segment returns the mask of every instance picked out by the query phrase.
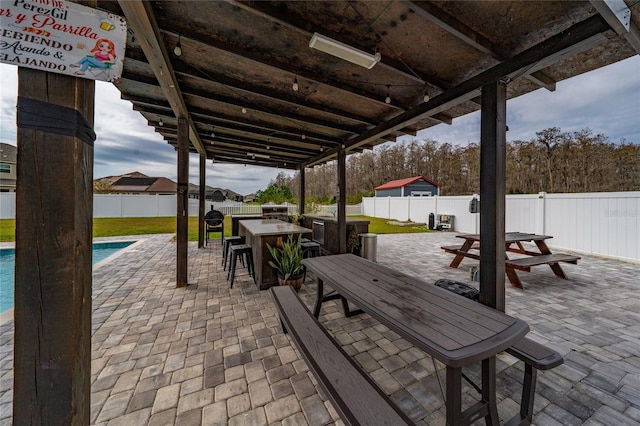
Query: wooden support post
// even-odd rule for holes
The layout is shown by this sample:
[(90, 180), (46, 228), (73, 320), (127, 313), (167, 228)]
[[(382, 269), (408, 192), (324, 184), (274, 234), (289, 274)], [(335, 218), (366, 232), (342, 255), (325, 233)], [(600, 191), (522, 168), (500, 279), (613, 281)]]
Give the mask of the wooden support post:
[(341, 149), (337, 154), (338, 176), (338, 209), (337, 213), (338, 221), (339, 251), (339, 253), (346, 253), (347, 241), (346, 210), (346, 153), (344, 149)]
[(93, 165), (94, 81), (24, 68), (18, 68), (18, 141), (16, 210), (14, 387), (13, 396), (13, 424), (90, 424), (91, 303), (92, 263)]
[(506, 180), (506, 86), (502, 83), (496, 82), (485, 85), (482, 89), (481, 127), (480, 192), (480, 228), (482, 247), (480, 254), (480, 301), (485, 304), (501, 311), (505, 311), (505, 194)]
[(198, 248), (204, 248), (205, 232), (205, 225), (204, 221), (205, 211), (206, 185), (206, 167), (205, 169), (206, 155), (200, 155), (199, 170), (199, 203), (198, 226)]
[(305, 189), (306, 185), (305, 180), (305, 168), (302, 164), (300, 167), (299, 174), (300, 179), (299, 182), (299, 206), (298, 213), (301, 215), (305, 213), (305, 202), (306, 204), (305, 195)]
[(188, 248), (188, 162), (189, 128), (187, 120), (181, 116), (178, 120), (177, 169), (177, 176), (178, 180), (177, 187), (177, 276), (176, 287), (186, 287), (188, 284), (187, 254)]

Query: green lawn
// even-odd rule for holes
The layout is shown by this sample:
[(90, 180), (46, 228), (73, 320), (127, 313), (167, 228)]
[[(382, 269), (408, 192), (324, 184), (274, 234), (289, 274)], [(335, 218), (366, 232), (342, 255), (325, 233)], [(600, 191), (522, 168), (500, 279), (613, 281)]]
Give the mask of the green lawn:
[(369, 228), (369, 233), (380, 234), (391, 234), (414, 233), (433, 232), (428, 230), (427, 225), (417, 226), (402, 226), (387, 224), (390, 220), (383, 218), (376, 218), (364, 216), (349, 216), (349, 218), (368, 220), (370, 221)]
[[(93, 237), (121, 236), (166, 233), (176, 233), (176, 217), (153, 217), (151, 218), (94, 218)], [(412, 233), (429, 232), (426, 226), (399, 226), (387, 224), (388, 219), (375, 218), (363, 216), (355, 216), (354, 218), (370, 220), (369, 232), (377, 234)], [(0, 242), (10, 242), (15, 241), (15, 219), (1, 219), (0, 224)], [(198, 217), (189, 217), (189, 241), (198, 241)], [(231, 216), (225, 216), (225, 236), (231, 235)], [(215, 234), (211, 234), (213, 239), (220, 238)]]
[[(176, 217), (146, 217), (144, 218), (95, 218), (93, 224), (93, 237), (121, 236), (166, 233), (176, 233)], [(8, 242), (15, 241), (15, 220), (11, 219), (0, 220), (0, 242)], [(198, 217), (189, 217), (189, 223), (188, 225), (190, 241), (197, 241), (198, 237)], [(225, 235), (231, 235), (231, 219), (229, 215), (225, 219)], [(213, 233), (210, 237), (214, 239), (219, 238), (219, 233)]]

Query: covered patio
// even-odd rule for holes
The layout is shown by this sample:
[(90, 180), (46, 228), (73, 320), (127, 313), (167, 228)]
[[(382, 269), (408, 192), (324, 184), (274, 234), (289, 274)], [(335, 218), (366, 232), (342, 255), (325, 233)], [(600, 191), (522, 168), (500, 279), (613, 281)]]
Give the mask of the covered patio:
[[(126, 266), (104, 279), (117, 286), (101, 311), (99, 278), (92, 283), (90, 262), (93, 147), (90, 133), (64, 135), (45, 127), (19, 126), (16, 250), (16, 280), (24, 284), (16, 288), (16, 414), (30, 420), (55, 416), (77, 422), (87, 422), (88, 374), (101, 380), (136, 366), (121, 345), (133, 348), (142, 337), (127, 337), (129, 312), (135, 318), (153, 298), (167, 304), (142, 315), (145, 345), (158, 346), (162, 377), (151, 380), (173, 380), (176, 371), (193, 368), (176, 376), (197, 382), (207, 366), (219, 366), (218, 355), (246, 360), (275, 329), (271, 308), (259, 303), (237, 319), (233, 296), (227, 306), (216, 254), (205, 249), (197, 250), (187, 242), (188, 155), (191, 151), (200, 157), (200, 217), (204, 216), (205, 161), (296, 169), (300, 174), (300, 206), (305, 206), (304, 169), (337, 159), (338, 226), (342, 253), (346, 245), (345, 201), (345, 157), (350, 154), (481, 109), (481, 233), (483, 237), (480, 301), (499, 310), (509, 309), (504, 286), (504, 197), (507, 100), (538, 89), (554, 90), (556, 82), (640, 53), (639, 17), (633, 2), (549, 2), (158, 2), (89, 0), (83, 3), (124, 16), (128, 23), (126, 58), (118, 88), (177, 151), (178, 198), (176, 242), (139, 255), (159, 257)], [(71, 108), (90, 131), (93, 124), (93, 82), (22, 68), (19, 73), (19, 100)], [(236, 377), (246, 369), (221, 368), (224, 378), (232, 383), (218, 390), (232, 419), (248, 404), (242, 392), (249, 383)], [(217, 396), (218, 387), (206, 386), (176, 409), (182, 414)], [(190, 338), (203, 345), (198, 356), (212, 343), (216, 355), (202, 356), (199, 364), (185, 366)], [(143, 372), (118, 377), (111, 387), (132, 395)], [(241, 333), (266, 329), (243, 359)], [(115, 393), (93, 420), (103, 423), (111, 410), (123, 413)], [(275, 340), (285, 346), (262, 351), (288, 360), (284, 335)], [(293, 399), (277, 392), (277, 413), (286, 412)], [(103, 327), (107, 347), (89, 369), (88, 352), (100, 352)], [(290, 369), (277, 367), (265, 383), (278, 382)], [(207, 340), (207, 314), (220, 321)], [(205, 289), (219, 296), (201, 299), (191, 296)], [(165, 337), (153, 329), (176, 321)], [(64, 383), (66, 392), (51, 392), (51, 383)], [(175, 400), (175, 388), (161, 392), (161, 396)], [(365, 67), (352, 63), (354, 56), (370, 61)], [(99, 325), (101, 316), (123, 315)], [(210, 370), (209, 385), (221, 379)], [(267, 421), (280, 421), (272, 416), (265, 407)], [(204, 233), (201, 227), (199, 247), (203, 247)], [(217, 414), (220, 404), (206, 411)], [(260, 293), (254, 300), (268, 300)]]
[[(336, 413), (316, 386), (314, 379), (288, 337), (283, 333), (268, 291), (258, 291), (249, 276), (241, 275), (230, 290), (221, 269), (221, 248), (216, 243), (200, 250), (195, 243), (189, 243), (189, 288), (175, 288), (175, 245), (171, 235), (135, 236), (144, 242), (93, 272), (93, 290), (91, 370), (91, 423), (98, 425), (192, 425), (341, 424)], [(530, 337), (563, 353), (566, 363), (550, 371), (540, 372), (535, 400), (535, 424), (553, 425), (598, 424), (635, 425), (640, 424), (640, 301), (636, 295), (639, 265), (584, 256), (579, 265), (567, 265), (569, 281), (559, 280), (543, 268), (526, 275), (527, 290), (507, 288), (507, 312), (530, 323)], [(444, 424), (444, 404), (430, 358), (367, 315), (344, 318), (338, 302), (327, 302), (319, 319), (383, 390), (418, 424), (433, 425)], [(468, 268), (449, 269), (450, 257), (439, 248), (453, 239), (450, 233), (379, 235), (378, 262), (430, 281), (445, 277), (469, 283)], [(498, 409), (502, 421), (517, 413), (522, 376), (522, 363), (505, 353), (498, 357)], [(0, 425), (12, 424), (12, 375), (14, 325), (13, 321), (0, 325)], [(312, 307), (315, 291), (313, 276), (308, 278), (300, 293), (308, 307)], [(464, 386), (469, 402), (477, 398), (474, 388)], [(464, 369), (471, 377), (479, 375), (478, 369)]]

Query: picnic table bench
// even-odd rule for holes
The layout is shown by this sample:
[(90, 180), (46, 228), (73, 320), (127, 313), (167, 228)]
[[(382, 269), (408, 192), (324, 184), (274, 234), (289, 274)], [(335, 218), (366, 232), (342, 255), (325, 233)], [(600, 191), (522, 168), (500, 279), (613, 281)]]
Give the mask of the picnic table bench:
[(391, 425), (414, 424), (409, 417), (398, 408), (391, 400), (340, 346), (311, 314), (290, 286), (271, 287), (272, 294), (284, 331), (292, 338), (313, 374), (345, 424), (350, 425)]
[[(558, 262), (577, 264), (579, 256), (563, 253), (552, 253), (544, 241), (553, 237), (549, 236), (517, 232), (510, 232), (505, 235), (505, 272), (512, 286), (517, 288), (525, 289), (515, 270), (530, 272), (532, 266), (549, 265), (556, 276), (563, 279), (569, 279)], [(465, 257), (480, 261), (480, 234), (461, 234), (455, 236), (466, 241), (461, 245), (440, 246), (444, 251), (455, 255), (449, 267), (457, 268)], [(534, 242), (539, 251), (528, 250), (522, 243), (525, 242)], [(513, 259), (509, 258), (508, 253), (516, 253), (527, 256)]]

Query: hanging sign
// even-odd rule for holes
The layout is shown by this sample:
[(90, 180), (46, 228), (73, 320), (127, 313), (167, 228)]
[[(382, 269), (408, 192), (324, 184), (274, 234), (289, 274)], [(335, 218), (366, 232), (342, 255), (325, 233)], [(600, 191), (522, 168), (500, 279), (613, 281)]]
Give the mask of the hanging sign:
[(0, 62), (19, 66), (95, 80), (114, 81), (120, 78), (123, 67), (127, 33), (125, 19), (119, 16), (62, 0), (0, 0)]

